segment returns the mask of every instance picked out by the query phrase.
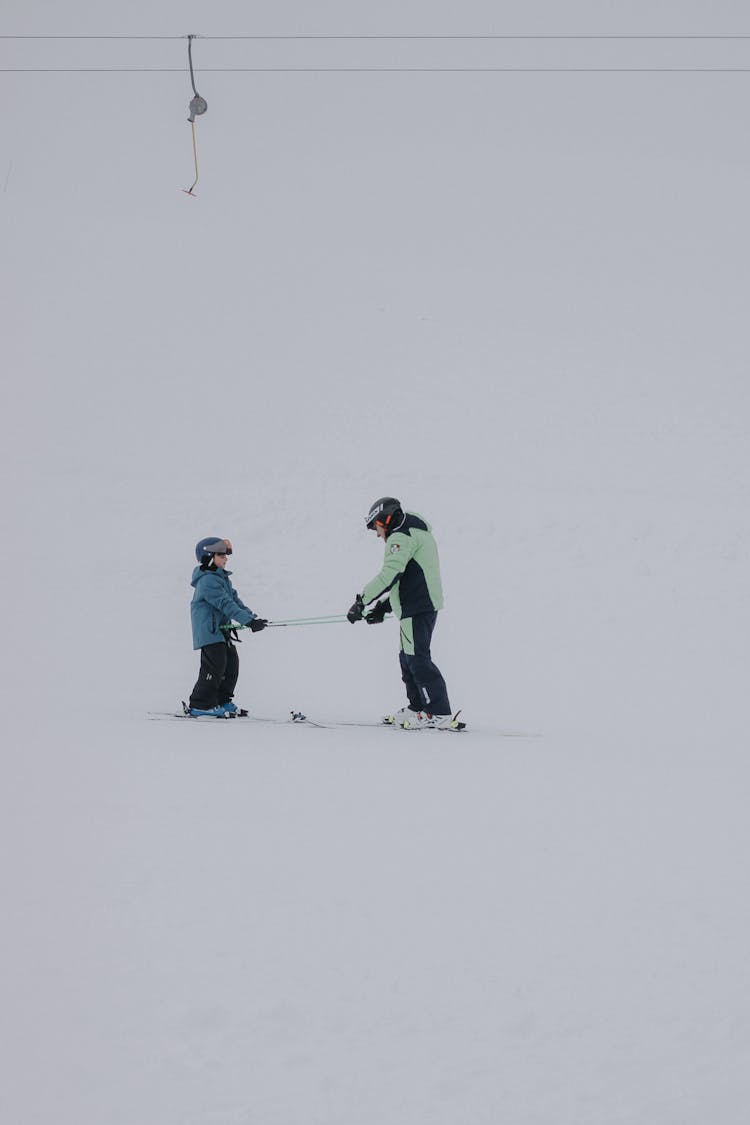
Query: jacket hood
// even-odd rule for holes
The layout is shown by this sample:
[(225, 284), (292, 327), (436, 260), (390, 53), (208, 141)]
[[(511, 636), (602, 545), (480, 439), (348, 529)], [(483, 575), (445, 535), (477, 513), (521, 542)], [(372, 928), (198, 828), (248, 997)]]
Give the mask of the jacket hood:
[(405, 534), (409, 534), (411, 528), (432, 532), (432, 526), (421, 516), (417, 513), (408, 511), (404, 511), (404, 517), (400, 524), (392, 528), (388, 528), (385, 536), (386, 542), (391, 535), (399, 532)]
[(217, 568), (216, 570), (203, 570), (200, 566), (196, 566), (193, 571), (191, 579), (191, 586), (196, 587), (199, 580), (207, 575), (221, 575), (222, 573), (228, 577), (232, 572), (226, 568), (222, 571)]

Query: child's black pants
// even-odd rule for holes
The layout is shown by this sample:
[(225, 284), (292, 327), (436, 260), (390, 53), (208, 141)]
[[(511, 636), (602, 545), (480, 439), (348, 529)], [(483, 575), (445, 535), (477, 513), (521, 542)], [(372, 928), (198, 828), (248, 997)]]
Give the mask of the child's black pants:
[(237, 651), (234, 645), (223, 642), (217, 642), (202, 647), (199, 675), (190, 697), (189, 707), (208, 711), (217, 705), (226, 703), (232, 700), (239, 673), (239, 661)]

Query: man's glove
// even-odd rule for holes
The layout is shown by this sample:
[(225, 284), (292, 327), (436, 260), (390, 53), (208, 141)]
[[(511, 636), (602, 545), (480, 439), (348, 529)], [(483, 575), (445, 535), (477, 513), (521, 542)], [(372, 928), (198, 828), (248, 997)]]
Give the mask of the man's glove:
[(352, 624), (362, 619), (364, 612), (364, 603), (361, 594), (358, 594), (354, 603), (346, 614), (348, 621)]
[(249, 626), (250, 630), (254, 633), (263, 630), (268, 624), (268, 620), (257, 617), (250, 621)]
[(366, 614), (365, 619), (368, 624), (373, 624), (382, 623), (387, 613), (391, 612), (391, 606), (389, 598), (379, 602)]

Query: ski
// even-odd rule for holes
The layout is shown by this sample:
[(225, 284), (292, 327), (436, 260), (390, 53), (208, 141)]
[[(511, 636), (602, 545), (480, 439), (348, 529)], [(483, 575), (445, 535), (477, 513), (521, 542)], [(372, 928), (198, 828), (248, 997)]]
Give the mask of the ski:
[(323, 728), (329, 725), (310, 719), (300, 711), (291, 711), (288, 719), (255, 715), (251, 714), (245, 709), (240, 709), (236, 712), (218, 716), (210, 715), (191, 716), (184, 706), (181, 712), (147, 712), (147, 719), (156, 721), (187, 720), (194, 722), (207, 722), (245, 720), (251, 722), (280, 725), (285, 725), (291, 722), (297, 725), (306, 725)]
[[(225, 716), (191, 716), (186, 710), (180, 711), (150, 712), (146, 714), (149, 720), (180, 721), (188, 720), (192, 722), (239, 720), (247, 722), (276, 725), (287, 725), (291, 723), (322, 729), (339, 729), (354, 728), (371, 729), (382, 728), (409, 732), (429, 730), (442, 732), (463, 733), (467, 731), (467, 724), (458, 719), (459, 711), (454, 715), (450, 725), (442, 727), (402, 726), (387, 718), (377, 720), (319, 719), (310, 717), (302, 711), (296, 710), (290, 711), (288, 718), (266, 716), (251, 714), (244, 708), (235, 713)], [(540, 738), (540, 733), (510, 729), (491, 729), (486, 729), (486, 733), (503, 738)]]
[[(213, 716), (188, 716), (175, 712), (149, 712), (147, 715), (148, 720), (157, 721), (161, 720), (166, 721), (183, 721), (188, 719), (192, 722), (205, 722), (209, 721), (214, 722), (217, 717)], [(242, 716), (243, 719), (249, 719), (256, 722), (278, 723), (282, 720), (267, 718), (262, 718), (255, 716)], [(239, 716), (232, 716), (233, 719)], [(220, 716), (217, 718), (224, 718)]]
[(246, 720), (252, 722), (279, 724), (293, 723), (297, 725), (306, 725), (322, 729), (334, 729), (347, 727), (368, 728), (384, 728), (396, 730), (435, 730), (459, 732), (466, 730), (466, 723), (458, 721), (457, 713), (448, 727), (409, 727), (397, 725), (391, 718), (385, 717), (380, 720), (329, 720), (323, 721), (311, 718), (300, 711), (291, 711), (287, 719), (253, 715), (245, 709), (239, 709), (235, 712), (221, 715), (206, 715), (192, 716), (187, 706), (183, 703), (183, 710), (179, 712), (149, 712), (147, 717), (151, 720), (189, 720), (193, 722)]

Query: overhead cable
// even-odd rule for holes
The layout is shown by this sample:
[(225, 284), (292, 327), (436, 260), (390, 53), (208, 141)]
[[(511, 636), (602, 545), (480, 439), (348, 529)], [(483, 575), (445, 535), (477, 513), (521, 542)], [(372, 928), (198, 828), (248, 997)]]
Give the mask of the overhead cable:
[(750, 34), (697, 35), (687, 34), (574, 34), (567, 35), (553, 34), (449, 34), (445, 35), (425, 34), (392, 35), (328, 34), (270, 34), (266, 35), (196, 35), (192, 36), (142, 35), (0, 35), (0, 40), (169, 40), (191, 38), (226, 41), (242, 40), (247, 41), (398, 41), (430, 40), (451, 41), (677, 41), (729, 41), (750, 39)]
[[(750, 67), (482, 67), (478, 66), (460, 67), (359, 66), (355, 67), (307, 67), (201, 67), (201, 73), (426, 73), (599, 73), (706, 73), (729, 74), (750, 72)], [(183, 68), (173, 67), (61, 67), (0, 68), (0, 73), (183, 73)]]

